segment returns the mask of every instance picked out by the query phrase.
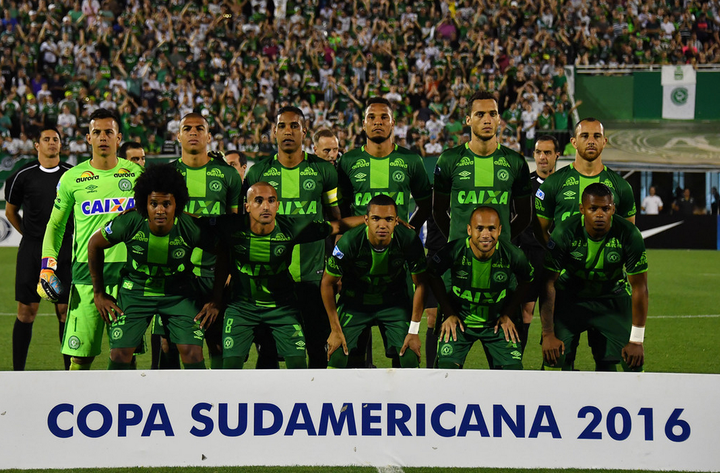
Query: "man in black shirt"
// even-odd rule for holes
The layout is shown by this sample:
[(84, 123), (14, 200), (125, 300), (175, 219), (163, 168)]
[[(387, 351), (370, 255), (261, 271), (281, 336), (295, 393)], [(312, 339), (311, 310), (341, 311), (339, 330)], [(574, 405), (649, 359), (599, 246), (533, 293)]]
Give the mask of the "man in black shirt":
[[(72, 166), (59, 161), (61, 145), (60, 133), (55, 129), (46, 127), (40, 133), (35, 144), (39, 159), (22, 167), (7, 180), (5, 188), (6, 216), (15, 229), (22, 235), (17, 257), (15, 293), (18, 304), (18, 313), (13, 330), (13, 369), (17, 371), (24, 370), (32, 333), (32, 326), (38, 311), (40, 297), (36, 291), (37, 275), (40, 271), (42, 241), (56, 195), (56, 190), (60, 176)], [(58, 260), (58, 276), (64, 288), (69, 290), (71, 279), (71, 252), (72, 230), (65, 232), (65, 236)], [(62, 341), (68, 304), (68, 292), (65, 290), (54, 307), (59, 321), (59, 336)], [(65, 369), (69, 367), (70, 357), (65, 355)], [(18, 214), (22, 207), (23, 215)]]

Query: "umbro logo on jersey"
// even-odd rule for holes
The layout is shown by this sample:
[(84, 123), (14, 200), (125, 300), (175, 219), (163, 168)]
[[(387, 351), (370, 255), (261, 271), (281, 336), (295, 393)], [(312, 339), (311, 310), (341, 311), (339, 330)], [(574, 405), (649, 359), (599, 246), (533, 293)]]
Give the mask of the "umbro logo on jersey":
[(473, 164), (473, 162), (469, 157), (465, 156), (459, 161), (458, 166), (469, 166)]
[(579, 185), (579, 181), (573, 177), (569, 177), (565, 182), (563, 186), (564, 187), (576, 185)]
[(351, 171), (352, 170), (363, 167), (369, 167), (369, 165), (370, 165), (368, 161), (364, 159), (360, 159), (351, 167)]
[(570, 255), (573, 259), (581, 260), (583, 258), (583, 254), (581, 252), (573, 251), (575, 252), (571, 252)]
[(133, 245), (131, 248), (131, 249), (134, 253), (141, 254), (144, 252), (144, 248), (138, 245)]
[(469, 273), (465, 271), (461, 270), (456, 273), (457, 276), (462, 279), (466, 279), (469, 275)]
[(87, 193), (93, 193), (97, 191), (98, 187), (99, 186), (91, 185), (90, 185), (85, 188), (85, 189)]
[(272, 186), (277, 188), (279, 185), (279, 183), (275, 181), (269, 181), (268, 183)]
[(463, 171), (459, 173), (459, 175), (461, 180), (469, 179), (472, 174), (471, 172), (467, 171)]
[(563, 193), (563, 196), (564, 194), (566, 200), (574, 199), (575, 198), (577, 194), (575, 191), (569, 190)]

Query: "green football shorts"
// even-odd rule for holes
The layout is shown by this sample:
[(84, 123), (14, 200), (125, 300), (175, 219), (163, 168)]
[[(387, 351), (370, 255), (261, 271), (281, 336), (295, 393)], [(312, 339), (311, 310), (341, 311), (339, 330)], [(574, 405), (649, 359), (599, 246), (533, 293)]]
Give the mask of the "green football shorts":
[(398, 356), (408, 332), (411, 316), (411, 311), (403, 307), (392, 307), (375, 310), (365, 307), (361, 309), (348, 307), (341, 304), (338, 308), (339, 319), (347, 345), (349, 351), (357, 346), (358, 338), (365, 328), (376, 324), (385, 329), (386, 347), (386, 353), (390, 356)]
[[(78, 285), (72, 284), (70, 291), (68, 311), (61, 353), (75, 357), (91, 357), (98, 356), (102, 350), (102, 334), (106, 326), (94, 303), (94, 295), (92, 285)], [(119, 286), (114, 285), (105, 287), (107, 293), (116, 298)]]
[(244, 359), (248, 354), (254, 338), (255, 329), (262, 324), (269, 326), (276, 342), (278, 355), (285, 357), (305, 357), (305, 339), (300, 322), (300, 313), (295, 307), (285, 306), (270, 308), (259, 307), (245, 302), (234, 302), (226, 308), (222, 333), (223, 349), (223, 357), (240, 357)]
[(457, 335), (457, 341), (453, 341), (451, 337), (447, 343), (440, 339), (438, 346), (438, 363), (445, 362), (452, 363), (463, 366), (467, 356), (473, 344), (477, 341), (481, 341), (491, 367), (501, 369), (505, 367), (522, 368), (522, 355), (519, 344), (511, 341), (507, 341), (501, 328), (494, 334), (494, 326), (480, 328), (480, 327), (466, 327), (464, 332), (458, 327), (456, 331)]
[(171, 343), (189, 345), (203, 345), (204, 332), (194, 320), (200, 309), (194, 300), (185, 296), (145, 296), (120, 289), (118, 304), (125, 314), (111, 324), (109, 331), (110, 348), (124, 348), (135, 347), (142, 339), (154, 315), (160, 318)]

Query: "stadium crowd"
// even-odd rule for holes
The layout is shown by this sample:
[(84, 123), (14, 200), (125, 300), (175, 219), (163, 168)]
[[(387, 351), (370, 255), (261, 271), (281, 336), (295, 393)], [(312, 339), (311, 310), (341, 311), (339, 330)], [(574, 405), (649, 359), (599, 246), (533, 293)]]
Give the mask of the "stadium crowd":
[[(492, 2), (485, 0), (430, 1), (320, 0), (169, 1), (133, 0), (43, 0), (19, 1), (1, 0), (0, 5), (0, 157), (33, 154), (32, 140), (43, 125), (57, 125), (63, 134), (64, 151), (74, 159), (89, 152), (83, 137), (91, 113), (99, 107), (118, 110), (124, 138), (141, 142), (149, 154), (179, 154), (176, 141), (181, 117), (192, 110), (203, 114), (210, 124), (215, 150), (241, 150), (251, 159), (275, 153), (271, 128), (275, 110), (284, 105), (298, 105), (308, 119), (308, 129), (332, 128), (343, 152), (363, 144), (361, 108), (368, 98), (382, 96), (395, 103), (397, 143), (426, 156), (437, 156), (445, 148), (470, 139), (463, 118), (469, 96), (479, 88), (499, 93), (503, 143), (530, 156), (536, 133), (556, 132), (562, 148), (568, 141), (571, 109), (563, 66), (577, 64), (606, 65), (704, 63), (720, 62), (718, 1), (654, 1), (519, 0)], [(309, 138), (303, 147), (311, 150)]]

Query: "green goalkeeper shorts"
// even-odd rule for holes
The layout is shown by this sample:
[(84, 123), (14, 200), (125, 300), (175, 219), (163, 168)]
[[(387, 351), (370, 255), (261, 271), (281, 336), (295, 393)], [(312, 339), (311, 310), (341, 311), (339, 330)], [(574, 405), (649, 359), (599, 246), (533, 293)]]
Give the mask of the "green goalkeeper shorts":
[[(69, 303), (61, 353), (75, 357), (96, 357), (102, 352), (102, 332), (107, 328), (95, 305), (92, 285), (77, 285), (73, 284), (70, 289)], [(114, 297), (117, 297), (118, 286), (106, 286), (106, 292)]]

